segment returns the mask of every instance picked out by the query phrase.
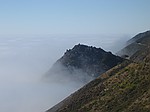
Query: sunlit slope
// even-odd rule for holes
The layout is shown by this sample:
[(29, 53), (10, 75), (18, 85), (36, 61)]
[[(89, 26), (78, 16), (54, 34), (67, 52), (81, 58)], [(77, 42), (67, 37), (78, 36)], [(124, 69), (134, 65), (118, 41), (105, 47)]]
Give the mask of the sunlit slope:
[[(148, 58), (145, 58), (143, 63), (138, 64), (132, 63), (127, 66), (123, 69), (121, 69), (113, 74), (113, 69), (112, 71), (112, 75), (114, 75), (110, 77), (106, 72), (103, 76), (109, 78), (103, 81), (101, 78), (99, 78), (93, 81), (83, 88), (72, 95), (67, 100), (63, 102), (64, 104), (55, 112), (117, 112), (121, 111), (128, 112), (132, 111), (137, 112), (149, 112), (150, 110), (150, 61), (150, 57), (146, 57)], [(52, 112), (50, 111), (49, 111), (47, 112)]]

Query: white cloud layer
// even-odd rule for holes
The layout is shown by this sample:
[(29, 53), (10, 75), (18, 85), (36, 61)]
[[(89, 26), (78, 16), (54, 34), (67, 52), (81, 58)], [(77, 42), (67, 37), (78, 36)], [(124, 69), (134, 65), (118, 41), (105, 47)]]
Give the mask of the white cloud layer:
[(66, 49), (72, 48), (76, 44), (81, 43), (91, 45), (98, 47), (101, 47), (107, 50), (112, 50), (115, 52), (117, 47), (113, 45), (116, 42), (121, 39), (114, 36), (110, 38), (106, 36), (92, 35), (88, 36), (70, 35), (56, 36), (52, 36), (41, 37), (43, 36), (33, 37), (35, 36), (27, 37), (22, 36), (14, 37), (0, 37), (0, 94), (0, 110), (3, 112), (40, 112), (44, 111), (57, 103), (63, 99), (83, 85), (83, 83), (78, 83), (71, 81), (66, 82), (68, 83), (61, 84), (63, 83), (53, 82), (54, 81), (47, 83), (40, 80), (44, 73), (48, 71), (53, 63), (62, 56)]

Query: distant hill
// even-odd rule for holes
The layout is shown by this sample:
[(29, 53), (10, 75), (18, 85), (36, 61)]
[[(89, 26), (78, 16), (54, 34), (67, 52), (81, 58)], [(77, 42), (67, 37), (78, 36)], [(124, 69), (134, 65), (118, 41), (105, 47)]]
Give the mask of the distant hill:
[(131, 39), (127, 41), (127, 44), (130, 44), (141, 40), (142, 38), (142, 40), (146, 38), (148, 36), (150, 36), (150, 31), (145, 31), (147, 32), (143, 32), (138, 34)]
[[(105, 72), (111, 68), (124, 61), (124, 59), (114, 55), (110, 52), (107, 52), (100, 48), (79, 44), (77, 45), (76, 45), (71, 49), (67, 50), (62, 57), (58, 60), (57, 61), (48, 72), (47, 75), (48, 76), (56, 76), (60, 77), (63, 75), (64, 75), (73, 80), (78, 80), (82, 81), (87, 82), (92, 79), (97, 77), (101, 74)], [(61, 80), (63, 79), (59, 79), (59, 81)]]
[(141, 33), (137, 35), (128, 41), (127, 42), (127, 46), (118, 52), (117, 55), (118, 55), (124, 58), (128, 58), (128, 59), (132, 57), (134, 54), (142, 49), (145, 49), (145, 47), (150, 46), (150, 31), (146, 31), (146, 32)]
[(150, 43), (149, 38), (150, 40), (149, 34), (145, 34), (144, 37), (139, 38), (135, 40), (135, 38), (133, 38), (134, 42), (133, 43), (141, 44), (141, 46), (145, 46), (138, 49), (135, 53), (134, 52), (130, 58), (131, 61), (126, 60), (120, 64), (112, 68), (106, 72), (101, 75), (97, 78), (89, 83), (79, 90), (77, 91), (61, 102), (47, 111), (48, 112), (150, 112), (150, 46), (149, 48)]

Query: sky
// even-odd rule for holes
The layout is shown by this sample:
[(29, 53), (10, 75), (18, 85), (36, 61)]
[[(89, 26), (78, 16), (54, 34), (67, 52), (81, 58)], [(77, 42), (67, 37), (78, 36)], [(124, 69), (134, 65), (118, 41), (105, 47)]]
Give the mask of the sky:
[(150, 6), (150, 0), (0, 0), (0, 35), (19, 35), (17, 34), (26, 35), (36, 35), (59, 34), (114, 34), (136, 34), (143, 31), (149, 30), (150, 26), (149, 22), (150, 18), (150, 14), (149, 13), (150, 9), (149, 4)]

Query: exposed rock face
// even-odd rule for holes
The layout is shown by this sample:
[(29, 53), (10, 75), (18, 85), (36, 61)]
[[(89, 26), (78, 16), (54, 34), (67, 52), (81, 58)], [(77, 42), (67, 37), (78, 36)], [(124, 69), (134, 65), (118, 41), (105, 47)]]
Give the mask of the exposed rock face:
[(64, 76), (64, 74), (73, 79), (73, 78), (77, 80), (82, 80), (86, 82), (90, 80), (88, 79), (92, 79), (96, 77), (113, 67), (122, 62), (124, 59), (114, 55), (110, 52), (107, 52), (101, 49), (102, 48), (97, 48), (95, 47), (78, 44), (79, 45), (75, 45), (72, 49), (67, 50), (63, 56), (54, 64), (50, 70), (47, 75), (58, 75), (58, 73), (61, 77), (62, 73)]

